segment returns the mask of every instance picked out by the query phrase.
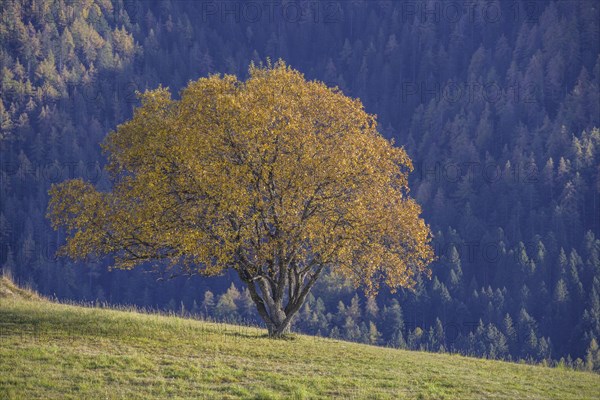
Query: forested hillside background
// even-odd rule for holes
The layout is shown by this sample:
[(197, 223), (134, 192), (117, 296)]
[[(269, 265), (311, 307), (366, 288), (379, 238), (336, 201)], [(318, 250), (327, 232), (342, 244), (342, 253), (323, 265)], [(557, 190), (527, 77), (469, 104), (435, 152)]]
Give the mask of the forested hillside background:
[(168, 85), (175, 93), (190, 80), (216, 72), (246, 76), (249, 63), (281, 58), (307, 76), (341, 88), (348, 95), (361, 98), (368, 112), (378, 114), (381, 132), (406, 148), (415, 165), (410, 186), (435, 234), (434, 243), (438, 260), (432, 266), (432, 279), (422, 279), (414, 291), (383, 292), (371, 300), (339, 278), (330, 275), (318, 284), (293, 326), (300, 332), (405, 348), (456, 352), (485, 357), (553, 363), (560, 360), (574, 367), (600, 370), (600, 130), (600, 13), (597, 1), (447, 1), (284, 1), (266, 2), (218, 1), (0, 0), (0, 158), (0, 266), (45, 295), (66, 299), (127, 303), (239, 322), (257, 322), (253, 304), (233, 274), (209, 279), (196, 277), (157, 281), (157, 275), (140, 271), (108, 271), (109, 259), (76, 263), (53, 257), (64, 236), (51, 230), (45, 215), (50, 184), (79, 175), (103, 188), (107, 185), (99, 143), (108, 132), (132, 115), (137, 90)]

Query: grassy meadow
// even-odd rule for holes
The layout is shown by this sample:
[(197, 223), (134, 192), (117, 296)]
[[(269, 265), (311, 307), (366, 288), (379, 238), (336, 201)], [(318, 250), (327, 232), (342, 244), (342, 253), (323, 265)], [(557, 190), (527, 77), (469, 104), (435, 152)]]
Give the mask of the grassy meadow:
[(406, 351), (293, 334), (289, 339), (272, 340), (265, 337), (266, 331), (255, 328), (211, 323), (171, 316), (60, 304), (43, 299), (33, 293), (16, 287), (6, 278), (0, 278), (0, 399), (150, 399), (154, 398), (191, 399), (561, 399), (597, 399), (600, 395), (600, 374), (471, 358), (456, 355)]

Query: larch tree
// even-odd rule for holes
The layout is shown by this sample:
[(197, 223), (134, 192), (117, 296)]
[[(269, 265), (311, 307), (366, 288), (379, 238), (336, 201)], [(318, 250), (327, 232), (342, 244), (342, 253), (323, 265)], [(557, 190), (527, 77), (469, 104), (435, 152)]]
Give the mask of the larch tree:
[(177, 101), (172, 99), (168, 89), (160, 88), (140, 94), (141, 102), (133, 117), (108, 135), (103, 144), (112, 185), (109, 191), (97, 191), (92, 185), (77, 178), (51, 186), (48, 215), (55, 229), (65, 229), (67, 238), (59, 253), (77, 259), (113, 255), (115, 268), (128, 269), (152, 262), (171, 276), (186, 274), (217, 275), (228, 269), (235, 270), (246, 286), (272, 338), (289, 332), (290, 322), (325, 269), (344, 275), (373, 295), (383, 282), (392, 288), (413, 286), (416, 275), (425, 271), (433, 256), (430, 229), (420, 217), (420, 207), (409, 195), (407, 176), (413, 166), (405, 151), (378, 134), (376, 117), (365, 112), (361, 102), (316, 81), (307, 81), (302, 74), (279, 61), (274, 65), (250, 67), (250, 77), (244, 82), (231, 75), (213, 75), (188, 84)]

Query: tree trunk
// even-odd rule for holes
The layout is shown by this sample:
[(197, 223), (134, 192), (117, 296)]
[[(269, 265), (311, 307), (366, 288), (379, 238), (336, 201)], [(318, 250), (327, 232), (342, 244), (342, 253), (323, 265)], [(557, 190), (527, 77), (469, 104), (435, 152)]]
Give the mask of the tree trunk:
[(288, 316), (280, 305), (276, 303), (271, 303), (271, 307), (269, 307), (269, 321), (265, 320), (268, 330), (270, 337), (278, 338), (290, 333), (291, 331), (291, 316)]
[(271, 323), (267, 323), (268, 333), (269, 337), (276, 338), (280, 338), (290, 333), (291, 333), (291, 329), (290, 322), (286, 322), (284, 321), (279, 324)]
[[(294, 277), (289, 283), (282, 279), (276, 284), (270, 285), (269, 282), (261, 277), (256, 278), (242, 270), (237, 270), (242, 281), (246, 283), (249, 290), (250, 296), (257, 308), (258, 314), (265, 323), (267, 327), (269, 337), (275, 338), (279, 338), (291, 332), (291, 322), (292, 318), (300, 309), (312, 287), (321, 273), (323, 266), (319, 266), (315, 272), (303, 286), (295, 284), (304, 282), (304, 277), (299, 275)], [(284, 308), (283, 301), (283, 295), (286, 284), (291, 286), (293, 282), (297, 287), (290, 291), (290, 298), (287, 299), (288, 303)]]

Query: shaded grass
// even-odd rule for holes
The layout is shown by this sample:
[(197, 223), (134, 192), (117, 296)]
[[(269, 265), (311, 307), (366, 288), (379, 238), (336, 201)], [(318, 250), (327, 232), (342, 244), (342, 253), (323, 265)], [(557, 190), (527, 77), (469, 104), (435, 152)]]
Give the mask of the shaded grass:
[(600, 391), (600, 377), (596, 374), (470, 358), (457, 355), (404, 351), (299, 335), (289, 340), (272, 340), (265, 337), (265, 331), (256, 328), (204, 322), (175, 317), (57, 304), (36, 297), (15, 295), (0, 297), (0, 399), (115, 399), (182, 398), (263, 399), (310, 399), (314, 398), (373, 399), (570, 399), (597, 398)]

